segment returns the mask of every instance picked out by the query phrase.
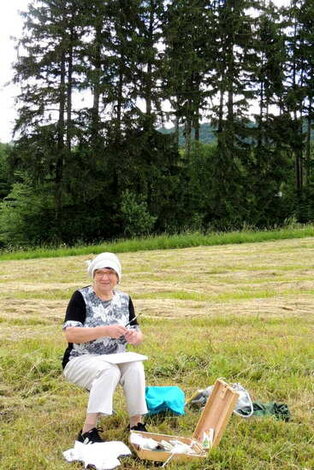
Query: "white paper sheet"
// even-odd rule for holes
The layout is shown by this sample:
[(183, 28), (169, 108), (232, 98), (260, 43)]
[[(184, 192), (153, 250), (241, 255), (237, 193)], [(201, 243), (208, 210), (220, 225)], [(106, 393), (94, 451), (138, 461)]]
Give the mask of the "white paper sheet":
[(105, 360), (112, 364), (117, 364), (130, 362), (139, 361), (143, 361), (148, 359), (148, 357), (144, 355), (136, 353), (137, 352), (125, 352), (123, 353), (109, 354), (102, 356), (106, 359)]

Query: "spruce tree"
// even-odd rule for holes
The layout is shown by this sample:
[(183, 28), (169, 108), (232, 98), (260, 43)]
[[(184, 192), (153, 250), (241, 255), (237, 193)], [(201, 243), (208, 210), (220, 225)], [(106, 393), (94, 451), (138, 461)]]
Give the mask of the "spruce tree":
[(18, 142), (23, 162), (23, 167), (35, 182), (53, 181), (54, 185), (56, 220), (59, 220), (63, 203), (62, 198), (65, 183), (64, 178), (64, 169), (67, 159), (69, 159), (75, 135), (75, 123), (73, 119), (73, 111), (72, 98), (77, 78), (79, 76), (74, 59), (75, 53), (82, 31), (78, 10), (79, 1), (38, 0), (29, 6), (29, 10), (24, 14), (25, 19), (24, 34), (18, 45), (19, 55), (15, 68), (15, 82), (20, 85), (21, 92), (18, 98), (19, 110), (19, 116), (16, 123), (15, 130), (18, 135)]
[(311, 182), (311, 131), (313, 124), (313, 86), (314, 82), (313, 69), (313, 16), (314, 10), (312, 2), (307, 0), (292, 0), (290, 6), (284, 12), (287, 23), (286, 34), (286, 39), (288, 59), (286, 65), (286, 78), (285, 109), (290, 118), (291, 137), (289, 141), (290, 148), (293, 154), (295, 161), (296, 216), (301, 221), (308, 220), (307, 207), (310, 203), (307, 197), (312, 197)]
[(253, 21), (248, 9), (253, 3), (245, 0), (236, 1), (235, 0), (216, 1), (215, 18), (215, 40), (213, 53), (216, 57), (216, 66), (214, 71), (211, 75), (211, 83), (216, 92), (217, 99), (212, 109), (212, 123), (216, 126), (217, 138), (217, 150), (213, 172), (215, 180), (212, 189), (212, 202), (208, 217), (224, 228), (230, 226), (241, 226), (246, 219), (247, 215), (246, 198), (245, 194), (247, 190), (244, 170), (249, 152), (249, 137), (250, 129), (248, 128), (250, 99), (254, 96), (250, 86), (253, 72), (254, 53), (252, 25)]
[(192, 138), (199, 140), (199, 133), (202, 111), (205, 107), (207, 94), (204, 86), (205, 72), (208, 65), (208, 57), (207, 49), (210, 42), (210, 30), (208, 26), (208, 2), (201, 0), (183, 0), (179, 2), (172, 1), (168, 6), (164, 24), (165, 51), (163, 68), (164, 78), (165, 95), (172, 107), (178, 137), (178, 125), (184, 126), (184, 134), (187, 153), (189, 153)]

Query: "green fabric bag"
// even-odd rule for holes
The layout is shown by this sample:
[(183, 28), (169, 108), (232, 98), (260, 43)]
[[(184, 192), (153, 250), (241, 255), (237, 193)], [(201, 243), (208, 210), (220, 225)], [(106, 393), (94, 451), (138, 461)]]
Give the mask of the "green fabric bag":
[[(253, 402), (253, 416), (268, 416), (273, 415), (276, 419), (281, 420), (288, 422), (291, 418), (291, 414), (289, 409), (287, 405), (283, 403), (269, 402), (270, 403)], [(243, 414), (250, 412), (250, 408), (248, 407), (241, 410)]]

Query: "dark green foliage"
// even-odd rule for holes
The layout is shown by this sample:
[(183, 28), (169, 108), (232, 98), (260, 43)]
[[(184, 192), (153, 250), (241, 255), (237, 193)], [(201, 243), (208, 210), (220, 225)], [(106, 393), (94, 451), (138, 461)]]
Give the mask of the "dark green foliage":
[(147, 204), (145, 200), (139, 197), (135, 194), (127, 190), (122, 194), (121, 211), (121, 215), (125, 233), (126, 236), (130, 237), (134, 237), (138, 236), (147, 235), (151, 232), (156, 218), (149, 214)]
[[(16, 140), (10, 148), (1, 146), (0, 153), (0, 243), (5, 245), (90, 242), (127, 236), (187, 230), (238, 229), (244, 226), (271, 227), (284, 224), (286, 220), (313, 221), (313, 159), (312, 144), (313, 116), (313, 4), (308, 0), (292, 0), (287, 8), (280, 9), (271, 2), (257, 2), (253, 0), (185, 0), (175, 1), (153, 0), (109, 1), (67, 0), (36, 0), (24, 15), (25, 29), (19, 44), (19, 57), (15, 65), (16, 74), (14, 80), (21, 88), (16, 125)], [(174, 122), (174, 133), (155, 130), (164, 127), (165, 121)], [(200, 124), (204, 117), (208, 124)]]
[(9, 161), (9, 155), (11, 150), (11, 146), (8, 144), (4, 144), (0, 143), (0, 201), (9, 193), (10, 189), (10, 182), (12, 178)]
[(57, 235), (55, 231), (53, 202), (51, 198), (49, 186), (37, 187), (36, 193), (33, 186), (28, 178), (23, 178), (23, 182), (14, 184), (11, 191), (1, 204), (0, 215), (1, 236), (0, 241), (6, 245), (10, 246), (33, 245), (55, 240)]

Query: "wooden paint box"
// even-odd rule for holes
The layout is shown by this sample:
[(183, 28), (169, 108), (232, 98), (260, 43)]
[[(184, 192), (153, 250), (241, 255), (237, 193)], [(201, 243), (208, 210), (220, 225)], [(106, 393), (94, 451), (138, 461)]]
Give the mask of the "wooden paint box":
[[(201, 415), (194, 432), (192, 438), (136, 431), (132, 431), (130, 435), (130, 442), (138, 457), (142, 459), (162, 462), (171, 461), (183, 462), (201, 458), (206, 458), (210, 449), (218, 446), (228, 422), (238, 400), (238, 393), (233, 390), (227, 383), (220, 379), (217, 379), (214, 387)], [(159, 443), (163, 441), (169, 442), (174, 440), (191, 446), (195, 453), (184, 454), (163, 450), (150, 450), (143, 448), (138, 444), (131, 441), (137, 440), (136, 434), (146, 439), (150, 438)], [(212, 440), (208, 448), (203, 447), (203, 441), (205, 435), (212, 435)]]

